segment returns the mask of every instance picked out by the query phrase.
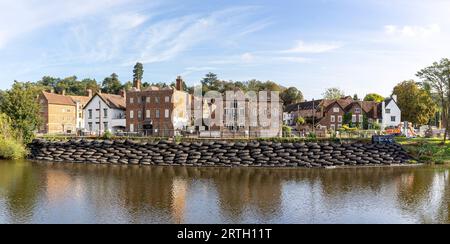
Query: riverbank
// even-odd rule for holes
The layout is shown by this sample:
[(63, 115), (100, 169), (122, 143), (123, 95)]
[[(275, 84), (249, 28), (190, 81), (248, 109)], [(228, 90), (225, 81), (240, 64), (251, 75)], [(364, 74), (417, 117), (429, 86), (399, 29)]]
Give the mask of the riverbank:
[(220, 141), (216, 142), (185, 142), (179, 143), (166, 141), (148, 142), (138, 142), (127, 140), (80, 140), (58, 141), (34, 140), (29, 146), (30, 152), (29, 159), (56, 162), (66, 162), (104, 164), (158, 165), (167, 166), (173, 165), (211, 167), (281, 167), (304, 168), (383, 165), (401, 165), (411, 163), (413, 158), (398, 144), (347, 143), (313, 142), (282, 143), (269, 141), (235, 142)]
[(450, 165), (450, 142), (447, 142), (444, 146), (442, 143), (442, 139), (427, 139), (419, 138), (417, 139), (399, 140), (399, 144), (401, 144), (408, 153), (415, 158), (416, 158), (421, 162), (430, 164), (445, 164)]

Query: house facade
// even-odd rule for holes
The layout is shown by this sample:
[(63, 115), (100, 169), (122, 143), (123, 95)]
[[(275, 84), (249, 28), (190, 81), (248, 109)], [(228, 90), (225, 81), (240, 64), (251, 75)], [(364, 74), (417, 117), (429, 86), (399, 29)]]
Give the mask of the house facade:
[(379, 112), (379, 104), (371, 101), (363, 101), (355, 100), (351, 97), (343, 97), (345, 98), (330, 100), (322, 100), (310, 101), (288, 106), (285, 112), (291, 114), (294, 118), (294, 120), (299, 117), (304, 117), (309, 124), (315, 126), (315, 127), (334, 131), (338, 130), (346, 124), (361, 128), (365, 127), (368, 129), (372, 128), (375, 123), (380, 123), (381, 119), (381, 115)]
[(147, 136), (170, 137), (176, 135), (185, 130), (192, 125), (191, 117), (192, 95), (182, 90), (183, 84), (182, 78), (178, 77), (176, 81), (176, 86), (164, 88), (153, 87), (141, 88), (140, 80), (135, 84), (133, 89), (127, 93), (126, 105), (127, 109), (126, 130), (131, 133), (135, 133)]
[(58, 94), (46, 92), (44, 91), (39, 95), (40, 113), (42, 120), (42, 125), (37, 132), (44, 134), (75, 134), (77, 131), (77, 120), (76, 111), (77, 107), (76, 104), (70, 97)]
[(379, 104), (380, 112), (380, 116), (382, 119), (381, 124), (381, 128), (384, 129), (390, 127), (396, 127), (401, 124), (402, 120), (402, 114), (400, 109), (397, 103), (397, 97), (398, 96), (394, 95), (392, 97), (387, 99), (381, 103)]
[[(273, 97), (268, 93), (264, 100), (260, 95), (251, 100), (240, 90), (235, 90), (233, 96), (222, 96), (222, 105), (218, 104), (210, 99), (203, 99), (203, 121), (211, 120), (215, 121), (214, 126), (203, 126), (199, 129), (201, 137), (218, 137), (222, 138), (249, 137), (258, 137), (262, 138), (281, 137), (282, 133), (283, 117), (282, 104), (279, 97)], [(222, 106), (223, 110), (218, 110), (218, 106)]]
[(92, 90), (87, 90), (88, 96), (68, 96), (75, 102), (76, 106), (76, 125), (77, 131), (83, 131), (85, 127), (85, 119), (84, 108), (90, 100), (92, 98), (93, 94)]
[(110, 132), (114, 134), (118, 132), (125, 131), (126, 127), (126, 103), (125, 92), (121, 92), (123, 93), (119, 95), (96, 93), (89, 101), (84, 107), (84, 133), (90, 135), (101, 135), (106, 132)]

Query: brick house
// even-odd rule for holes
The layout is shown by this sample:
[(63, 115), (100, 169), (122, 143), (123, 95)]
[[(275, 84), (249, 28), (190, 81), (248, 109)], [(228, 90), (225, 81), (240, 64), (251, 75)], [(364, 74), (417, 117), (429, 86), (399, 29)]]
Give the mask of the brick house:
[(178, 77), (176, 81), (176, 87), (159, 88), (157, 87), (149, 87), (141, 89), (141, 81), (135, 82), (133, 89), (127, 93), (126, 105), (127, 109), (126, 124), (126, 130), (131, 133), (136, 133), (148, 136), (172, 137), (192, 124), (190, 111), (192, 100), (192, 96), (186, 92), (182, 90), (183, 84), (182, 78)]
[[(343, 97), (345, 98), (330, 100), (321, 100), (304, 102), (288, 106), (285, 111), (287, 113), (291, 113), (296, 118), (301, 117), (305, 118), (308, 124), (316, 126), (316, 128), (321, 128), (331, 130), (338, 130), (345, 124), (353, 124), (354, 126), (361, 127), (366, 123), (369, 128), (376, 122), (380, 122), (378, 103), (370, 101), (357, 101), (350, 97)], [(346, 115), (350, 116), (349, 121), (345, 121)]]
[[(221, 119), (220, 125), (216, 125), (209, 127), (205, 126), (200, 129), (200, 136), (228, 138), (233, 137), (281, 137), (283, 120), (282, 113), (282, 104), (280, 100), (271, 97), (270, 93), (267, 94), (267, 100), (263, 99), (259, 96), (253, 100), (246, 97), (243, 91), (239, 90), (234, 90), (234, 96), (230, 97), (222, 96), (222, 104), (223, 110), (219, 111), (216, 104), (209, 99), (203, 99), (203, 120), (208, 120), (210, 117), (217, 122)], [(273, 107), (272, 98), (278, 107)], [(216, 116), (221, 116), (216, 119)]]
[(75, 134), (77, 130), (77, 118), (76, 113), (77, 107), (75, 102), (68, 96), (52, 93), (47, 92), (43, 91), (39, 96), (38, 100), (40, 105), (40, 113), (42, 120), (42, 124), (38, 131), (39, 133), (46, 134)]

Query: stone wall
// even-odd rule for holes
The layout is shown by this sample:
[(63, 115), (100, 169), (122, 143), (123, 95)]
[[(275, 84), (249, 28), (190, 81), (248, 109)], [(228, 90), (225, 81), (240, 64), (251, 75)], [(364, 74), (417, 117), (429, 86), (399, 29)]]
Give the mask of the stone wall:
[(57, 162), (93, 163), (98, 164), (126, 164), (204, 166), (251, 167), (306, 167), (353, 166), (406, 164), (411, 159), (401, 146), (396, 144), (380, 144), (350, 143), (346, 144), (322, 142), (318, 143), (306, 143), (244, 142), (204, 142), (182, 143), (178, 144), (166, 141), (147, 143), (129, 141), (73, 140), (65, 142), (50, 142), (43, 140), (35, 140), (29, 145), (30, 153), (30, 159)]

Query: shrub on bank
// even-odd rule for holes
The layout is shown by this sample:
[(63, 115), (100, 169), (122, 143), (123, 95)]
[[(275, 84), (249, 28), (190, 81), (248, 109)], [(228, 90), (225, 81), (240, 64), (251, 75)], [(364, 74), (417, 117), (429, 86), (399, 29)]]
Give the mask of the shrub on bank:
[(0, 114), (0, 159), (20, 159), (25, 157), (27, 152), (25, 146), (21, 141), (17, 139), (18, 135), (16, 131), (11, 127), (12, 121), (8, 116), (4, 114)]

